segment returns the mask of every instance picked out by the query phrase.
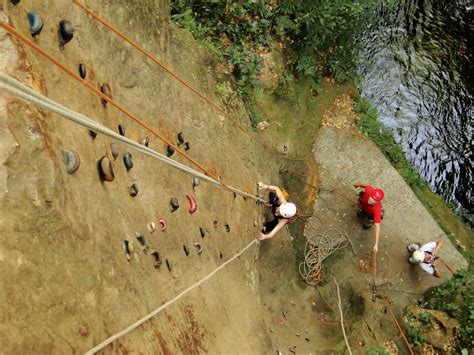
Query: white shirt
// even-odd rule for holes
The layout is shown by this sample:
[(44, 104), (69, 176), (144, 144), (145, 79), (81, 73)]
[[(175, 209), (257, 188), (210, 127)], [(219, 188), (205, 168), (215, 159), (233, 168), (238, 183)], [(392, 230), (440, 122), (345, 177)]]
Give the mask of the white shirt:
[[(432, 255), (431, 259), (428, 261), (422, 262), (419, 264), (425, 272), (426, 272), (432, 275), (434, 274), (434, 268), (432, 264), (435, 259), (436, 259), (434, 255)], [(437, 244), (436, 242), (431, 242), (424, 245), (419, 249), (423, 251), (424, 252), (428, 252), (432, 253), (435, 248), (436, 250)]]

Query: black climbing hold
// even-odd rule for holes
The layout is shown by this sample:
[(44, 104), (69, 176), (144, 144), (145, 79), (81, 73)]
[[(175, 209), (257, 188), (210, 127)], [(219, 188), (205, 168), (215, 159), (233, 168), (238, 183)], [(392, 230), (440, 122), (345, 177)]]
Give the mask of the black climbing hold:
[(185, 143), (185, 139), (184, 134), (183, 132), (179, 132), (177, 136), (178, 142), (178, 144), (182, 144)]
[(224, 258), (223, 257), (223, 253), (221, 251), (220, 253), (219, 256), (220, 254), (220, 259)]
[(167, 157), (171, 157), (174, 153), (175, 151), (173, 147), (169, 145), (167, 147)]
[(74, 29), (70, 21), (66, 20), (61, 20), (59, 24), (58, 34), (59, 40), (60, 48), (63, 48), (65, 44), (72, 40), (74, 33)]
[(118, 158), (120, 150), (119, 147), (120, 146), (116, 143), (111, 143), (110, 146), (112, 156), (114, 160), (114, 161)]
[(145, 136), (144, 139), (143, 137), (140, 143), (145, 146), (148, 147), (149, 145), (149, 136)]
[(185, 151), (188, 151), (190, 149), (189, 142), (185, 142), (184, 144), (183, 142), (183, 147)]
[(218, 225), (218, 221), (216, 220), (213, 221), (214, 228), (216, 228), (217, 230)]
[(159, 253), (156, 251), (154, 251), (150, 253), (154, 258), (154, 267), (158, 269), (161, 265), (162, 264)]
[(168, 259), (165, 260), (166, 264), (167, 267), (169, 272), (173, 271), (172, 270), (172, 266)]
[(33, 12), (28, 12), (27, 15), (29, 25), (31, 34), (33, 37), (39, 34), (41, 31), (43, 27), (43, 21), (42, 19), (37, 13)]
[(114, 172), (112, 164), (107, 156), (102, 156), (98, 163), (98, 165), (99, 175), (102, 181), (106, 181), (110, 182), (114, 180)]
[(233, 197), (234, 199), (238, 196), (237, 195), (234, 191), (233, 193)]
[[(104, 95), (110, 97), (108, 98), (112, 98), (111, 90), (109, 84), (107, 83), (103, 83), (101, 86), (100, 90)], [(107, 104), (108, 100), (101, 97), (101, 103), (103, 106), (105, 108)]]
[(10, 1), (13, 5), (17, 5), (20, 1), (21, 0), (10, 0)]
[(89, 130), (88, 133), (89, 131), (89, 136), (94, 140), (96, 138), (97, 134), (95, 131)]
[(137, 196), (139, 191), (137, 186), (134, 182), (129, 188), (129, 193), (131, 197), (135, 197)]
[(126, 255), (127, 260), (130, 261), (131, 259), (131, 245), (129, 241), (128, 240), (124, 240), (123, 244), (123, 248)]
[(183, 245), (183, 249), (185, 253), (186, 256), (189, 256), (189, 248), (185, 245)]
[(171, 210), (172, 212), (176, 211), (179, 207), (179, 203), (177, 198), (171, 198), (170, 202)]
[(130, 171), (133, 167), (132, 157), (131, 153), (126, 153), (123, 157), (123, 161), (127, 171)]
[(119, 133), (121, 136), (125, 136), (125, 127), (121, 125), (118, 125), (118, 129)]
[(79, 74), (82, 79), (85, 79), (86, 75), (86, 67), (83, 63), (79, 64)]
[(199, 228), (201, 237), (204, 238), (206, 236), (206, 232), (204, 228), (201, 227)]
[(71, 174), (75, 173), (79, 168), (80, 164), (80, 158), (77, 152), (67, 149), (63, 149), (62, 152), (63, 156), (63, 160), (66, 166), (67, 170), (68, 173)]
[(229, 224), (225, 224), (225, 228), (227, 233), (231, 232), (230, 231), (230, 227)]

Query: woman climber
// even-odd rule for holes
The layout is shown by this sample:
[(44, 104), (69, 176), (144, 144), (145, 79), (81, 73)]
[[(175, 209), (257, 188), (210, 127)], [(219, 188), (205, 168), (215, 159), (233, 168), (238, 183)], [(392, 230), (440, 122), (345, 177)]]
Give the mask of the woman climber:
[(287, 224), (293, 221), (297, 212), (297, 208), (294, 204), (287, 201), (282, 191), (279, 187), (258, 182), (256, 187), (259, 189), (267, 189), (271, 190), (269, 194), (269, 206), (271, 208), (274, 219), (271, 221), (265, 223), (260, 234), (260, 240), (269, 239), (273, 237)]

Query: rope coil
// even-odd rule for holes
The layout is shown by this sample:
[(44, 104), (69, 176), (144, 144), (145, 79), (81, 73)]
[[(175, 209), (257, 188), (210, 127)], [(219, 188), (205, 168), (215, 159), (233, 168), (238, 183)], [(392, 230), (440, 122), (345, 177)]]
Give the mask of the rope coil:
[(322, 279), (322, 263), (325, 259), (336, 251), (345, 247), (349, 244), (349, 239), (347, 234), (334, 230), (327, 230), (325, 233), (313, 235), (309, 238), (306, 244), (304, 253), (305, 257), (304, 262), (300, 263), (299, 268), (300, 275), (305, 281), (307, 283), (312, 286), (316, 286)]

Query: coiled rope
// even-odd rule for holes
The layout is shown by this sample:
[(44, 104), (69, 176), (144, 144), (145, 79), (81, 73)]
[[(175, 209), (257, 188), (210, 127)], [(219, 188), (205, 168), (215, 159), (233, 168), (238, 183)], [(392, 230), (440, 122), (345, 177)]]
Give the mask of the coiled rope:
[(137, 43), (106, 21), (92, 11), (78, 0), (73, 0), (73, 2), (88, 14), (116, 34), (149, 59), (159, 66), (179, 82), (199, 97), (205, 101), (212, 107), (221, 113), (226, 117), (238, 128), (252, 139), (261, 144), (266, 149), (275, 153), (282, 155), (281, 157), (288, 160), (303, 161), (304, 158), (288, 157), (281, 152), (271, 147), (251, 133), (241, 125), (237, 121), (233, 116), (228, 113), (220, 106), (215, 103), (210, 99), (192, 86), (157, 59)]
[(325, 259), (336, 251), (345, 247), (349, 244), (349, 239), (347, 234), (334, 230), (328, 230), (323, 233), (310, 236), (306, 244), (304, 253), (305, 257), (304, 262), (300, 263), (299, 268), (300, 275), (306, 283), (313, 286), (317, 285), (322, 279), (322, 263)]
[[(149, 148), (118, 134), (88, 117), (71, 110), (33, 90), (24, 84), (4, 74), (0, 74), (0, 89), (1, 89), (27, 102), (43, 108), (71, 121), (76, 123), (89, 129), (125, 144), (135, 150), (166, 163), (181, 171), (198, 178), (220, 188), (225, 188), (220, 182), (213, 179), (208, 176), (155, 151)], [(231, 186), (224, 186), (233, 192), (242, 196), (254, 199), (260, 202), (264, 202), (263, 199)]]

